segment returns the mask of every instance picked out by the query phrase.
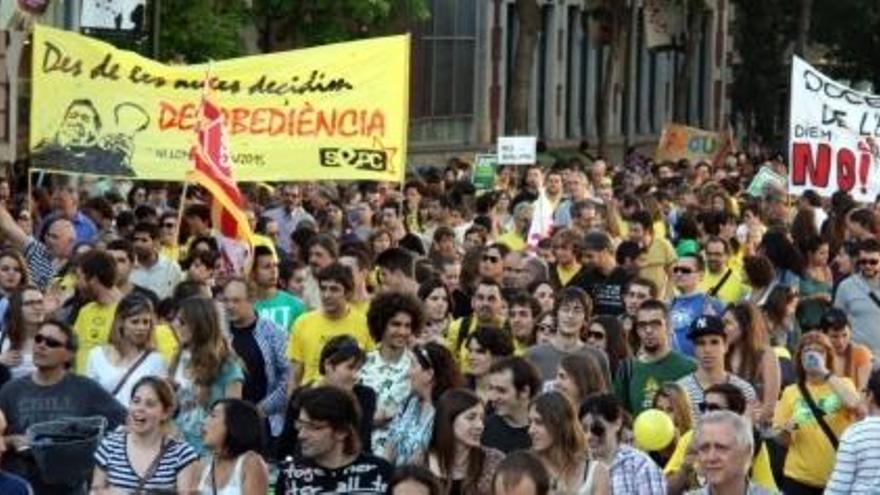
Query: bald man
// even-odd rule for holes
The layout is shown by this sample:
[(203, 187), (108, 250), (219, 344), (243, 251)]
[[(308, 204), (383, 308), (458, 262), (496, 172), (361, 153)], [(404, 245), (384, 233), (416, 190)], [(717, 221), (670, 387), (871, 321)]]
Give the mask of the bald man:
[(22, 251), (26, 259), (31, 279), (39, 288), (44, 289), (71, 257), (76, 240), (76, 232), (72, 223), (60, 217), (47, 226), (43, 241), (38, 240), (22, 229), (10, 214), (6, 208), (0, 208), (0, 230), (14, 247)]

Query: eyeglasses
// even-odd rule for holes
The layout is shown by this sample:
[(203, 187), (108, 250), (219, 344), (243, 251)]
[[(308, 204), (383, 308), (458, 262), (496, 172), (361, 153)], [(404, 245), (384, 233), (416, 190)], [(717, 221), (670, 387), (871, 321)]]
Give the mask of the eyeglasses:
[(880, 264), (880, 259), (874, 258), (865, 258), (857, 260), (860, 265), (878, 266), (876, 265)]
[(481, 260), (484, 262), (496, 263), (500, 261), (500, 257), (488, 255), (484, 255)]
[(687, 275), (691, 274), (695, 272), (695, 270), (689, 267), (679, 266), (675, 266), (677, 267), (673, 267), (672, 272), (675, 274), (682, 274)]
[(604, 332), (596, 331), (588, 331), (586, 335), (588, 339), (604, 340), (606, 336)]
[(726, 408), (718, 404), (713, 403), (709, 402), (702, 402), (698, 405), (700, 412), (704, 413), (709, 412), (726, 410)]
[(65, 343), (57, 339), (41, 334), (37, 334), (34, 338), (35, 344), (40, 345), (44, 345), (49, 348), (56, 349), (66, 346)]
[(413, 350), (421, 364), (423, 368), (429, 369), (433, 369), (434, 366), (429, 354), (425, 348), (417, 345), (418, 346), (414, 346)]
[(536, 326), (537, 331), (541, 333), (551, 333), (551, 334), (556, 332), (556, 330), (555, 326), (546, 324), (540, 324)]

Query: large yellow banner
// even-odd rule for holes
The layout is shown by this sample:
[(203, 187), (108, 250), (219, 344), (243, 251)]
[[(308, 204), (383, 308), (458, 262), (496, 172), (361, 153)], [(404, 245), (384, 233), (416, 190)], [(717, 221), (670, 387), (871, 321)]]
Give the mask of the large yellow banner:
[(409, 72), (409, 36), (393, 36), (216, 62), (209, 65), (168, 66), (75, 33), (39, 26), (34, 29), (30, 149), (32, 168), (157, 180), (181, 180), (192, 165), (189, 154), (196, 137), (195, 128), (206, 75), (210, 73), (210, 86), (215, 100), (223, 109), (236, 181), (308, 180), (368, 180), (401, 181), (404, 175), (407, 140)]

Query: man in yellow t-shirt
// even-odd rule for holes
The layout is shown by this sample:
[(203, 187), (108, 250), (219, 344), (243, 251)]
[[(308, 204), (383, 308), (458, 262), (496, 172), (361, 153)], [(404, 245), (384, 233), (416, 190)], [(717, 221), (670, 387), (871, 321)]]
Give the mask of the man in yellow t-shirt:
[[(692, 443), (694, 431), (692, 430), (684, 433), (680, 438), (672, 455), (664, 468), (669, 493), (681, 493), (689, 489), (696, 488), (696, 453), (693, 449)], [(732, 384), (725, 383), (709, 387), (704, 393), (704, 403), (691, 405), (702, 413), (718, 410), (728, 410), (741, 415), (745, 414), (747, 405), (746, 400), (741, 390)], [(765, 443), (761, 442), (760, 446), (753, 451), (750, 479), (756, 484), (774, 493), (778, 491), (770, 465), (769, 453)]]
[(76, 270), (77, 278), (77, 287), (85, 298), (90, 301), (81, 308), (74, 323), (74, 328), (78, 341), (75, 370), (80, 374), (84, 371), (88, 354), (92, 348), (106, 344), (109, 339), (117, 305), (122, 296), (115, 285), (117, 276), (115, 260), (108, 252), (99, 250), (92, 250), (83, 256)]
[(669, 276), (672, 266), (677, 260), (676, 252), (669, 240), (656, 234), (652, 217), (648, 211), (637, 211), (632, 216), (630, 223), (629, 236), (630, 240), (640, 245), (644, 252), (639, 261), (640, 265), (639, 276), (651, 280), (657, 286), (659, 298), (665, 301), (669, 301), (673, 294), (673, 284), (669, 284)]
[(744, 280), (740, 269), (730, 264), (730, 249), (728, 244), (722, 237), (711, 237), (706, 241), (704, 252), (706, 260), (706, 270), (698, 288), (707, 293), (714, 291), (711, 295), (728, 304), (742, 300), (748, 292), (749, 288)]
[(366, 352), (372, 350), (373, 343), (369, 333), (365, 314), (352, 308), (348, 301), (352, 296), (354, 288), (353, 274), (349, 268), (338, 263), (333, 263), (317, 271), (316, 277), (320, 291), (321, 308), (302, 315), (295, 321), (288, 343), (287, 356), (292, 362), (289, 384), (289, 393), (301, 384), (309, 383), (320, 377), (319, 366), (320, 355), (325, 343), (337, 335), (349, 335), (355, 338)]

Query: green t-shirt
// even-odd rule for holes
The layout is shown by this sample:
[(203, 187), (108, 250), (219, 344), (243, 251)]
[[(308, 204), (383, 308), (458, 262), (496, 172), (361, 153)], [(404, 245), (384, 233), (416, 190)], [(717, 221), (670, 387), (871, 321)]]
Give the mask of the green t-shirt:
[(654, 395), (661, 386), (668, 382), (674, 382), (696, 370), (696, 363), (681, 353), (673, 351), (659, 361), (648, 363), (635, 359), (630, 359), (620, 365), (614, 383), (615, 394), (620, 398), (624, 405), (634, 416), (644, 410), (651, 408)]
[(297, 318), (307, 311), (305, 304), (297, 297), (289, 293), (279, 289), (273, 298), (269, 299), (260, 300), (255, 303), (255, 308), (260, 317), (268, 319), (272, 321), (288, 334), (292, 331), (292, 327)]

